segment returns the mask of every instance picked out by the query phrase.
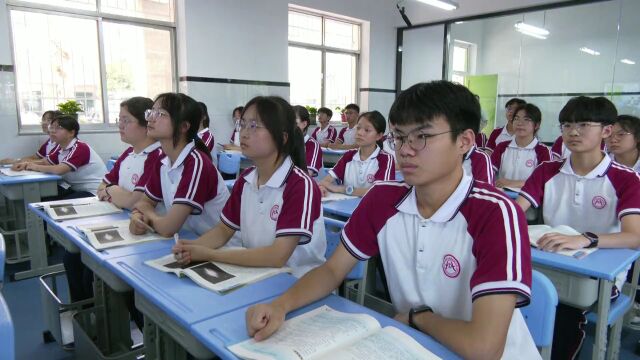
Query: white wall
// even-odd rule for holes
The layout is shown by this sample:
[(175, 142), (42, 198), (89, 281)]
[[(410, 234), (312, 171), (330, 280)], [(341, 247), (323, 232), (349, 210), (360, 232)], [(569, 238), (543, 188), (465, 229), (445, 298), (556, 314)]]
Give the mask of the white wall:
[(402, 66), (401, 89), (404, 90), (413, 85), (419, 82), (424, 82), (442, 79), (443, 56), (444, 44), (444, 25), (436, 25), (434, 26), (424, 27), (408, 30), (403, 32), (402, 50)]

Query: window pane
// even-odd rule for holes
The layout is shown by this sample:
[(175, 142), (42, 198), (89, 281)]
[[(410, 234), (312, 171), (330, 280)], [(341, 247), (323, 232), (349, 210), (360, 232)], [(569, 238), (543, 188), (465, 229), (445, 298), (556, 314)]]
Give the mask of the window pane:
[(289, 61), (289, 80), (291, 85), (290, 92), (290, 96), (291, 104), (298, 105), (310, 105), (317, 108), (321, 106), (321, 90), (322, 82), (321, 63), (322, 55), (320, 50), (312, 50), (290, 46), (288, 51)]
[(169, 31), (138, 26), (104, 22), (103, 26), (109, 119), (109, 123), (115, 123), (120, 108), (119, 104), (124, 100), (134, 96), (144, 96), (152, 98), (159, 93), (173, 91), (173, 68), (171, 49), (171, 37)]
[(360, 28), (358, 25), (329, 19), (325, 19), (325, 45), (332, 47), (353, 50), (359, 50)]
[(101, 11), (106, 13), (156, 20), (174, 22), (174, 0), (101, 0)]
[(96, 11), (96, 0), (22, 0), (31, 3), (44, 4), (54, 6), (64, 7), (74, 9), (87, 10), (91, 10)]
[(288, 19), (289, 23), (288, 32), (289, 41), (293, 41), (318, 45), (321, 45), (322, 41), (322, 19), (321, 17), (290, 11)]
[(101, 89), (97, 37), (97, 28), (95, 20), (90, 20), (61, 16), (12, 10), (11, 16), (20, 117), (23, 125), (38, 125), (43, 111), (56, 108), (56, 104), (72, 99), (82, 103), (84, 112), (79, 114), (79, 122), (84, 123), (103, 123)]
[(325, 106), (333, 110), (337, 106), (343, 107), (347, 104), (355, 102), (356, 78), (356, 56), (348, 54), (330, 53), (326, 53), (326, 76), (325, 99)]
[(468, 52), (467, 54), (468, 49), (464, 47), (454, 46), (453, 53), (453, 71), (463, 72), (467, 72), (467, 66)]
[(455, 83), (460, 83), (458, 84), (464, 85), (464, 83), (465, 79), (463, 75), (457, 74), (453, 73), (455, 74), (452, 74), (452, 77), (451, 81)]

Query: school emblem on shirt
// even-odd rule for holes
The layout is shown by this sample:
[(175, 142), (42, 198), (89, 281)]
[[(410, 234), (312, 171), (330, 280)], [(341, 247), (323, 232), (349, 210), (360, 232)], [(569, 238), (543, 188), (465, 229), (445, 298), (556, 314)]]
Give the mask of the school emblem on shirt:
[(275, 221), (278, 219), (279, 213), (279, 204), (278, 206), (277, 204), (273, 206), (270, 211), (270, 218)]
[(526, 161), (525, 165), (528, 167), (533, 167), (534, 165), (534, 160), (532, 159), (530, 159)]
[(445, 275), (450, 278), (456, 278), (460, 273), (461, 269), (459, 261), (452, 255), (448, 254), (443, 257), (442, 269)]
[(607, 203), (606, 199), (602, 196), (597, 195), (599, 196), (594, 196), (592, 200), (592, 205), (597, 209), (603, 209), (607, 204)]
[(131, 181), (133, 185), (137, 185), (137, 184), (139, 180), (139, 175), (137, 174), (133, 174), (131, 178)]
[(367, 177), (367, 182), (372, 183), (375, 181), (374, 175), (372, 174), (368, 174)]

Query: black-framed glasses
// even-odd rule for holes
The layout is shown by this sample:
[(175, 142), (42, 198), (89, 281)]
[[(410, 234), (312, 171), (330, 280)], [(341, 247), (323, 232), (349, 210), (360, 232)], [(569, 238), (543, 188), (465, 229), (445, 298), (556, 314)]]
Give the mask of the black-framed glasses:
[(412, 131), (407, 135), (400, 135), (396, 133), (390, 133), (390, 136), (387, 137), (387, 141), (391, 149), (398, 152), (407, 141), (411, 149), (415, 151), (420, 151), (424, 149), (429, 139), (440, 135), (455, 132), (451, 130), (434, 134), (423, 133), (421, 128), (416, 130)]

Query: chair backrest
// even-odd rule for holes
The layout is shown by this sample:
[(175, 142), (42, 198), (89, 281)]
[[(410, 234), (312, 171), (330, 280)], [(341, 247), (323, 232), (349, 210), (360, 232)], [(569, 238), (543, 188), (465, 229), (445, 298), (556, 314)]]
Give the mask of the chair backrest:
[(2, 289), (4, 281), (4, 274), (6, 258), (6, 251), (4, 238), (2, 234), (0, 234), (0, 290)]
[(537, 347), (547, 347), (551, 346), (553, 339), (554, 325), (556, 309), (558, 302), (558, 297), (556, 289), (550, 280), (543, 274), (534, 270), (532, 276), (531, 302), (528, 306), (521, 308), (521, 312), (525, 319), (527, 325)]
[(238, 154), (220, 153), (218, 161), (218, 169), (221, 173), (230, 174), (236, 174), (239, 172), (241, 160), (241, 156)]
[[(334, 253), (341, 241), (341, 232), (345, 224), (345, 222), (325, 217), (324, 220), (325, 224), (327, 245), (325, 255), (327, 259)], [(361, 261), (346, 275), (346, 280), (358, 280), (362, 279), (365, 275), (365, 262)]]
[(2, 294), (0, 294), (0, 348), (2, 352), (2, 359), (13, 360), (15, 359), (15, 337), (13, 324), (10, 312), (8, 307)]

